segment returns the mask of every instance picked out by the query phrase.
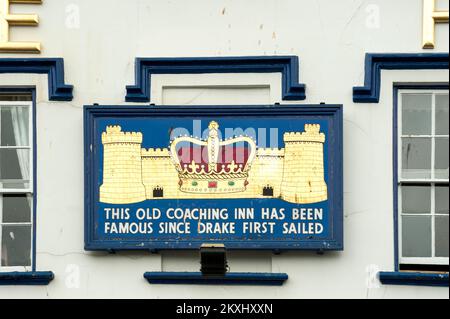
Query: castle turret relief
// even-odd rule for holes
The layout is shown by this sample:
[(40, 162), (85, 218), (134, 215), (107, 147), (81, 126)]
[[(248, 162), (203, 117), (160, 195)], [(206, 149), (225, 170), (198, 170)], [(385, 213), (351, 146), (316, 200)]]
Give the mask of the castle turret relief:
[(104, 146), (103, 173), (103, 183), (100, 188), (100, 201), (113, 204), (126, 204), (140, 202), (146, 199), (146, 194), (144, 185), (142, 181), (142, 169), (141, 146), (143, 137), (141, 133), (136, 133), (122, 132), (120, 126), (109, 126), (102, 135), (102, 142)]
[(324, 174), (324, 152), (325, 134), (320, 132), (320, 125), (306, 125), (304, 132), (285, 133), (284, 138), (285, 148), (277, 149), (258, 148), (255, 141), (246, 135), (221, 141), (218, 137), (219, 123), (212, 121), (209, 126), (209, 135), (207, 139), (202, 140), (187, 136), (175, 138), (168, 148), (142, 149), (142, 133), (122, 133), (120, 126), (108, 126), (102, 137), (104, 148), (104, 169), (103, 184), (100, 189), (100, 202), (115, 204), (135, 203), (150, 199), (222, 199), (245, 198), (277, 198), (291, 203), (308, 204), (327, 200), (327, 187)]
[(324, 133), (320, 133), (320, 125), (305, 125), (305, 132), (301, 133), (288, 133), (284, 134), (285, 150), (283, 180), (281, 190), (281, 195), (283, 200), (294, 203), (306, 204), (319, 202), (327, 200), (327, 186), (325, 182), (324, 169), (324, 154), (323, 150), (326, 137)]

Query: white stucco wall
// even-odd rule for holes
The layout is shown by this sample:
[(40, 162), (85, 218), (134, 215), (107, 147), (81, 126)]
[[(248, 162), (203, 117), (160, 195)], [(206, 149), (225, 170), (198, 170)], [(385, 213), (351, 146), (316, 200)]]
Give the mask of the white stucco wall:
[[(36, 85), (38, 100), (37, 111), (38, 173), (37, 269), (54, 271), (56, 279), (46, 287), (0, 287), (0, 298), (28, 297), (33, 298), (119, 298), (442, 298), (449, 298), (449, 288), (383, 286), (371, 289), (367, 288), (367, 268), (374, 264), (381, 270), (392, 271), (394, 266), (393, 204), (392, 183), (392, 87), (394, 82), (448, 82), (448, 70), (430, 71), (384, 71), (380, 104), (353, 104), (351, 88), (364, 83), (364, 58), (366, 52), (393, 53), (421, 52), (422, 24), (422, 0), (248, 0), (244, 1), (232, 0), (45, 0), (42, 6), (14, 5), (14, 12), (37, 12), (41, 20), (39, 28), (14, 28), (11, 33), (13, 40), (41, 40), (43, 47), (42, 57), (64, 57), (66, 83), (75, 85), (73, 102), (48, 102), (46, 76), (0, 74), (0, 85)], [(300, 59), (300, 83), (307, 83), (307, 99), (296, 104), (335, 103), (344, 105), (344, 177), (345, 251), (327, 253), (321, 256), (311, 252), (292, 252), (274, 256), (269, 253), (232, 253), (230, 259), (234, 271), (268, 271), (289, 273), (290, 280), (282, 287), (151, 286), (143, 278), (143, 272), (166, 270), (198, 270), (197, 256), (189, 253), (153, 255), (141, 252), (111, 254), (84, 252), (84, 235), (83, 136), (82, 109), (85, 104), (125, 104), (125, 85), (134, 84), (134, 57), (246, 56), (245, 55), (297, 55)], [(159, 104), (258, 103), (281, 102), (280, 74), (247, 74), (241, 75), (156, 75), (152, 81), (152, 102)], [(436, 49), (427, 52), (449, 52), (448, 25), (437, 25)], [(30, 56), (2, 54), (0, 58)], [(72, 19), (78, 10), (79, 25)], [(379, 22), (371, 20), (379, 12)]]

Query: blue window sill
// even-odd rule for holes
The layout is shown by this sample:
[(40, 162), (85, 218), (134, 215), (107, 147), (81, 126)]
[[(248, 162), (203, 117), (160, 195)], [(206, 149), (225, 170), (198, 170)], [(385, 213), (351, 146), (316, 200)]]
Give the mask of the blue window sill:
[(1, 273), (0, 271), (0, 286), (13, 285), (22, 285), (37, 286), (41, 286), (48, 285), (54, 278), (53, 272), (15, 272)]
[(148, 272), (144, 274), (144, 278), (151, 284), (173, 284), (196, 285), (246, 285), (269, 286), (280, 286), (284, 284), (284, 282), (288, 280), (288, 275), (280, 273), (228, 273), (224, 276), (204, 276), (199, 272)]
[(449, 287), (449, 273), (443, 274), (415, 273), (400, 272), (379, 272), (379, 278), (382, 284), (387, 285), (397, 285), (420, 286), (448, 287)]

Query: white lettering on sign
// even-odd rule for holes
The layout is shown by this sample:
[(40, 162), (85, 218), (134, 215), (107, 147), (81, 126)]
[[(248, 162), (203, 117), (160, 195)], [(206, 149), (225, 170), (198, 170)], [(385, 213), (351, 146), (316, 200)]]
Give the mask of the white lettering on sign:
[(302, 223), (284, 223), (283, 226), (283, 234), (291, 235), (293, 234), (314, 235), (318, 235), (322, 234), (323, 230), (323, 225), (319, 223), (308, 223), (310, 224)]
[(123, 234), (140, 235), (152, 234), (165, 235), (177, 235), (181, 236), (193, 234), (202, 235), (233, 235), (239, 233), (246, 235), (308, 235), (308, 237), (315, 235), (323, 235), (325, 230), (324, 225), (324, 212), (322, 208), (303, 208), (293, 208), (288, 211), (284, 208), (261, 208), (258, 212), (253, 208), (235, 208), (233, 214), (229, 214), (227, 209), (211, 208), (204, 209), (200, 208), (170, 208), (163, 210), (156, 208), (139, 208), (135, 209), (125, 208), (104, 208), (104, 233), (115, 235)]
[(309, 220), (307, 221), (316, 220), (323, 220), (323, 209), (313, 209), (311, 208), (307, 209), (305, 208), (297, 209), (296, 208), (292, 210), (292, 219), (295, 220)]

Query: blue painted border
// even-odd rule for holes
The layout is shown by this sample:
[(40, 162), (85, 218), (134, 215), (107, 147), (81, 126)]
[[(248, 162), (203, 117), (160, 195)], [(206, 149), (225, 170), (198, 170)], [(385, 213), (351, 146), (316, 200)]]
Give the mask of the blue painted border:
[(0, 272), (0, 286), (26, 285), (33, 286), (41, 286), (48, 285), (54, 278), (53, 272), (38, 272), (32, 271), (34, 272), (14, 272), (4, 273)]
[(66, 85), (64, 81), (64, 60), (61, 58), (26, 58), (22, 59), (12, 58), (0, 58), (0, 73), (23, 73), (48, 74), (48, 81), (49, 99), (52, 101), (72, 101), (73, 97), (73, 85)]
[(379, 278), (382, 284), (387, 285), (395, 285), (418, 286), (446, 287), (449, 287), (449, 274), (414, 273), (404, 272), (379, 272)]
[(146, 272), (143, 277), (151, 284), (174, 284), (197, 285), (245, 285), (268, 286), (282, 286), (288, 279), (288, 275), (283, 273), (228, 273), (224, 276), (203, 276), (202, 273), (196, 272), (191, 273), (187, 272)]
[(334, 188), (334, 197), (329, 199), (332, 203), (333, 215), (332, 235), (328, 241), (310, 241), (302, 242), (300, 246), (298, 241), (267, 241), (249, 244), (244, 241), (229, 241), (223, 242), (228, 249), (243, 250), (343, 250), (343, 116), (342, 105), (291, 105), (225, 106), (103, 106), (84, 106), (84, 108), (85, 196), (85, 249), (90, 251), (103, 250), (111, 251), (118, 250), (158, 250), (195, 249), (189, 242), (167, 243), (155, 243), (149, 242), (143, 245), (141, 241), (113, 241), (96, 240), (94, 234), (95, 227), (94, 212), (95, 201), (98, 190), (95, 189), (96, 181), (94, 180), (95, 160), (90, 149), (94, 142), (95, 133), (94, 120), (101, 117), (138, 117), (142, 116), (175, 117), (184, 117), (245, 116), (271, 116), (275, 117), (282, 116), (329, 116), (332, 120), (331, 129), (335, 131), (335, 140), (332, 144), (332, 149), (335, 171), (330, 176), (330, 188)]
[(449, 69), (449, 53), (426, 53), (386, 54), (379, 54), (367, 53), (365, 60), (365, 84), (361, 87), (353, 87), (353, 101), (356, 103), (378, 103), (380, 98), (381, 74), (381, 69), (390, 70), (408, 70), (431, 69)]
[(135, 85), (127, 86), (126, 102), (150, 102), (151, 96), (151, 75), (156, 74), (194, 74), (217, 73), (265, 73), (282, 72), (282, 100), (306, 100), (306, 86), (299, 83), (299, 60), (297, 56), (256, 56), (254, 57), (204, 57), (182, 58), (136, 58), (135, 67)]

